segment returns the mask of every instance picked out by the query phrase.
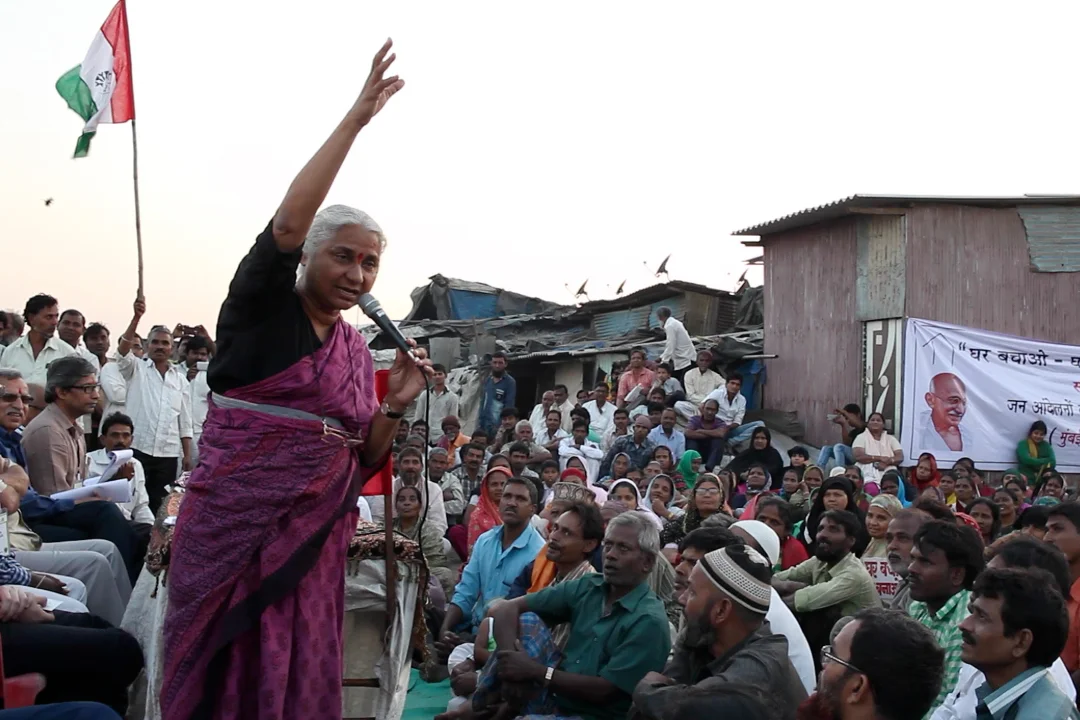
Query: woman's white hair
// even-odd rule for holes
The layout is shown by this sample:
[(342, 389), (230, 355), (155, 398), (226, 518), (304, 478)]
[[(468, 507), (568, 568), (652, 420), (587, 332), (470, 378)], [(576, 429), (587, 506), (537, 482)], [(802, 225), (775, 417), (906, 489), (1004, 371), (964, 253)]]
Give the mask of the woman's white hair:
[(385, 251), (387, 243), (386, 238), (380, 226), (367, 213), (352, 207), (338, 204), (326, 207), (317, 213), (313, 220), (303, 245), (303, 252), (311, 257), (324, 242), (334, 237), (341, 228), (348, 226), (357, 225), (377, 236), (380, 246), (380, 251)]

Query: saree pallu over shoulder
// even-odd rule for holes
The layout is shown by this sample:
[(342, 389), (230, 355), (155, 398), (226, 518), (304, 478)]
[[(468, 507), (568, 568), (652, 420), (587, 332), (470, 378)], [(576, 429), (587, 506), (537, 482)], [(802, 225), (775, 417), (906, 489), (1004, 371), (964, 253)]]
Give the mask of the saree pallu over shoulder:
[[(360, 466), (360, 439), (377, 407), (370, 353), (356, 330), (339, 320), (321, 349), (273, 377), (226, 394), (235, 400), (292, 409), (298, 417), (284, 417), (229, 403), (224, 407), (211, 402), (200, 445), (200, 463), (190, 477), (172, 541), (162, 705), (164, 719), (336, 717), (341, 711), (341, 631), (346, 547), (357, 525), (356, 501), (361, 485), (375, 470)], [(337, 419), (343, 430), (329, 433), (325, 423), (303, 415)]]

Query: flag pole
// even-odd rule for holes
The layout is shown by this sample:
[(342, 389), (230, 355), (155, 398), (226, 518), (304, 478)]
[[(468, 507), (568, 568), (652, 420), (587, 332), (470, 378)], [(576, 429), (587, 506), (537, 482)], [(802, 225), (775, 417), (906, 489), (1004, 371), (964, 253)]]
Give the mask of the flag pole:
[(120, 0), (123, 14), (123, 29), (125, 40), (129, 55), (128, 60), (128, 75), (131, 86), (130, 98), (131, 96), (132, 116), (131, 122), (132, 136), (133, 177), (135, 213), (135, 224), (137, 245), (138, 273), (138, 298), (144, 298), (144, 285), (143, 278), (144, 274), (143, 251), (141, 233), (141, 217), (139, 193), (137, 132), (135, 114), (135, 104), (133, 88), (133, 64), (131, 60), (131, 47), (126, 0)]
[(138, 173), (138, 157), (136, 123), (134, 116), (131, 121), (133, 156), (133, 173), (135, 216), (135, 223), (137, 246), (138, 270), (138, 298), (144, 298), (143, 287), (143, 251), (141, 233), (141, 222)]

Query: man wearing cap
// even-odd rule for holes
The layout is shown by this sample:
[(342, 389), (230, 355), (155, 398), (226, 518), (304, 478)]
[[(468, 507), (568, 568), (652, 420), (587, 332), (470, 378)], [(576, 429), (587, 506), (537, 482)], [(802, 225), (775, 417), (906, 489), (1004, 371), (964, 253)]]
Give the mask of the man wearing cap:
[(787, 641), (782, 635), (774, 634), (765, 618), (771, 601), (771, 565), (768, 559), (750, 546), (732, 545), (706, 554), (691, 572), (688, 586), (680, 599), (686, 614), (686, 626), (678, 641), (672, 658), (663, 673), (648, 673), (634, 690), (631, 718), (661, 720), (709, 715), (717, 698), (735, 683), (760, 689), (773, 703), (779, 717), (794, 719), (797, 707), (808, 695), (789, 659)]

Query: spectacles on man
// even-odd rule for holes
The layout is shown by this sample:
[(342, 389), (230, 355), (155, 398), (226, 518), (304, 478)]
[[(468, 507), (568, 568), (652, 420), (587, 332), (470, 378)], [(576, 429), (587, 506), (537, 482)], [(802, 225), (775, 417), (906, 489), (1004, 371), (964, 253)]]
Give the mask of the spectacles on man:
[(822, 665), (833, 663), (840, 665), (855, 673), (864, 674), (859, 668), (847, 661), (840, 658), (833, 653), (831, 644), (821, 647), (821, 659)]
[(25, 405), (29, 405), (32, 403), (33, 399), (32, 395), (7, 392), (0, 394), (0, 402), (11, 404), (21, 399)]
[(79, 390), (85, 393), (89, 394), (99, 391), (102, 385), (94, 383), (96, 384), (84, 384), (71, 386), (69, 389), (75, 390)]

